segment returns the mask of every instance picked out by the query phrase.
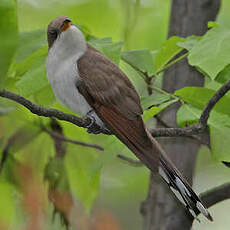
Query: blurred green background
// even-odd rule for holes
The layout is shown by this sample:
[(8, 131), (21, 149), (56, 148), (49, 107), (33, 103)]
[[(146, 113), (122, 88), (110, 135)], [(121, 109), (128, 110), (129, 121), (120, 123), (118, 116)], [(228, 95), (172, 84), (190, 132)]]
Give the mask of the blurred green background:
[[(143, 48), (156, 49), (160, 48), (167, 38), (168, 27), (170, 12), (171, 0), (143, 0), (136, 4), (134, 0), (68, 0), (64, 1), (58, 0), (18, 0), (18, 8), (19, 30), (21, 32), (36, 30), (44, 30), (44, 33), (49, 22), (57, 16), (66, 15), (70, 17), (73, 22), (86, 26), (89, 31), (94, 35), (100, 38), (107, 37), (112, 37), (114, 41), (125, 41), (124, 49), (138, 49)], [(149, 174), (147, 170), (143, 168), (135, 168), (123, 163), (114, 156), (107, 159), (102, 170), (100, 192), (92, 210), (102, 209), (112, 213), (121, 226), (121, 230), (140, 230), (142, 225), (142, 219), (139, 212), (140, 204), (145, 198), (147, 194)], [(224, 167), (219, 163), (213, 162), (207, 149), (203, 147), (199, 154), (194, 181), (194, 188), (198, 193), (229, 180), (230, 176), (230, 170)], [(211, 224), (201, 217), (201, 223), (194, 223), (194, 229), (199, 230), (214, 230), (218, 229), (225, 230), (229, 229), (230, 224), (229, 213), (230, 201), (223, 201), (210, 210), (216, 221)], [(225, 26), (230, 27), (230, 0), (222, 0), (222, 6), (217, 21)], [(8, 126), (0, 120), (0, 130), (7, 131)], [(69, 131), (69, 135), (74, 135), (75, 130), (68, 125), (65, 129)], [(121, 150), (126, 153), (126, 148)], [(43, 140), (39, 141), (44, 144)], [(110, 149), (105, 152), (109, 153)], [(109, 147), (109, 140), (107, 144)]]

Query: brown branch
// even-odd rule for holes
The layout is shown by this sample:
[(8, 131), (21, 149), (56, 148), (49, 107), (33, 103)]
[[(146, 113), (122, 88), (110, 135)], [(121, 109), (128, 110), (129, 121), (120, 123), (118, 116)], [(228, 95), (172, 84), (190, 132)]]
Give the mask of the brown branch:
[(83, 142), (75, 140), (68, 138), (65, 137), (61, 135), (56, 132), (49, 130), (44, 127), (42, 129), (52, 137), (60, 140), (61, 141), (71, 143), (77, 145), (79, 145), (92, 148), (96, 149), (100, 151), (104, 151), (104, 148), (103, 147), (96, 144), (90, 144)]
[(202, 201), (203, 201), (207, 208), (208, 208), (218, 203), (219, 202), (224, 201), (222, 200), (230, 199), (230, 183), (225, 183), (227, 184), (224, 184), (212, 189), (200, 194), (200, 197)]
[[(215, 105), (230, 89), (230, 80), (224, 84), (213, 96), (209, 101), (205, 107), (198, 122), (191, 126), (183, 128), (158, 128), (150, 130), (154, 137), (171, 137), (190, 136), (202, 133), (207, 129), (207, 123), (210, 113)], [(5, 90), (0, 92), (0, 96), (14, 101), (22, 105), (35, 114), (39, 116), (52, 117), (72, 123), (80, 127), (86, 128), (90, 121), (89, 119), (85, 119), (77, 117), (73, 115), (64, 113), (58, 110), (49, 108), (42, 107), (35, 104), (21, 96)], [(104, 133), (107, 134), (109, 133)]]
[[(54, 140), (53, 141), (54, 145), (56, 154), (55, 153), (55, 157), (60, 158), (64, 158), (64, 157), (66, 154), (66, 144), (64, 143), (59, 139), (53, 136), (50, 137)], [(63, 136), (64, 138), (63, 133), (63, 129), (62, 127), (56, 119), (51, 118), (50, 120), (50, 124), (52, 131), (52, 132), (56, 133), (60, 136)]]
[(229, 80), (219, 88), (213, 96), (208, 102), (203, 110), (199, 121), (203, 126), (207, 126), (207, 124), (209, 117), (210, 113), (213, 108), (217, 103), (230, 89), (230, 80)]
[(204, 132), (206, 128), (207, 127), (202, 126), (199, 122), (191, 126), (183, 128), (160, 128), (150, 129), (150, 131), (153, 137), (190, 137), (190, 136), (199, 134)]

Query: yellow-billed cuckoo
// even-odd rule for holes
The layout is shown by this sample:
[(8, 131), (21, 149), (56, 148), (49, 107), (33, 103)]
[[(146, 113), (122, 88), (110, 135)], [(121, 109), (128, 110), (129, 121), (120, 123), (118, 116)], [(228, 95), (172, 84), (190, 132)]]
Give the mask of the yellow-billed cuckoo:
[(141, 118), (142, 110), (139, 97), (134, 87), (126, 75), (108, 58), (87, 43), (81, 31), (73, 24), (67, 16), (62, 16), (55, 19), (49, 24), (47, 33), (48, 39), (49, 51), (46, 62), (48, 79), (51, 85), (55, 95), (60, 102), (77, 114), (90, 118), (91, 122), (88, 128), (88, 132), (97, 133), (108, 130), (118, 138), (153, 172), (158, 172), (181, 202), (185, 205), (192, 215), (196, 218), (197, 214), (202, 213), (210, 220), (213, 219), (196, 194), (169, 159), (161, 147), (151, 135)]

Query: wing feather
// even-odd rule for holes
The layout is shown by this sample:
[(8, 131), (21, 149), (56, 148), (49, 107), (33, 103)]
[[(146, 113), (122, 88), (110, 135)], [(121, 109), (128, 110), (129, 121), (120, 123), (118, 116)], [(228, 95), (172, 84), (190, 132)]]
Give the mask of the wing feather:
[(111, 60), (89, 45), (88, 44), (88, 48), (84, 55), (78, 60), (78, 70), (83, 84), (86, 89), (91, 96), (96, 102), (108, 107), (113, 107), (115, 110), (120, 112), (121, 114), (129, 119), (135, 119), (137, 116), (142, 114), (142, 110), (139, 97), (135, 89), (130, 81), (122, 71)]

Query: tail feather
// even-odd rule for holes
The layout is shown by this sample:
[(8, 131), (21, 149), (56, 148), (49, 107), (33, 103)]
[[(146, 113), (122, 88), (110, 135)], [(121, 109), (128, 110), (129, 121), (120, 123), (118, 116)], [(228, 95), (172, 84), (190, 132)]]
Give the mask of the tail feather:
[(212, 217), (208, 211), (202, 203), (200, 199), (195, 193), (191, 187), (188, 183), (179, 172), (172, 164), (169, 160), (162, 155), (160, 158), (159, 167), (159, 173), (175, 195), (185, 206), (194, 218), (198, 220), (197, 216), (200, 212), (201, 213), (211, 221), (213, 221)]
[(173, 164), (167, 157), (164, 151), (145, 126), (142, 120), (139, 116), (132, 120), (128, 119), (118, 112), (112, 108), (103, 106), (100, 106), (100, 109), (97, 111), (100, 118), (104, 121), (106, 125), (127, 147), (154, 173), (158, 170), (156, 165), (159, 165), (159, 172), (163, 179), (167, 182), (171, 189), (178, 198), (187, 208), (193, 216), (197, 219), (197, 215), (200, 213), (204, 214), (208, 219), (212, 221), (212, 217), (211, 216), (198, 197)]

